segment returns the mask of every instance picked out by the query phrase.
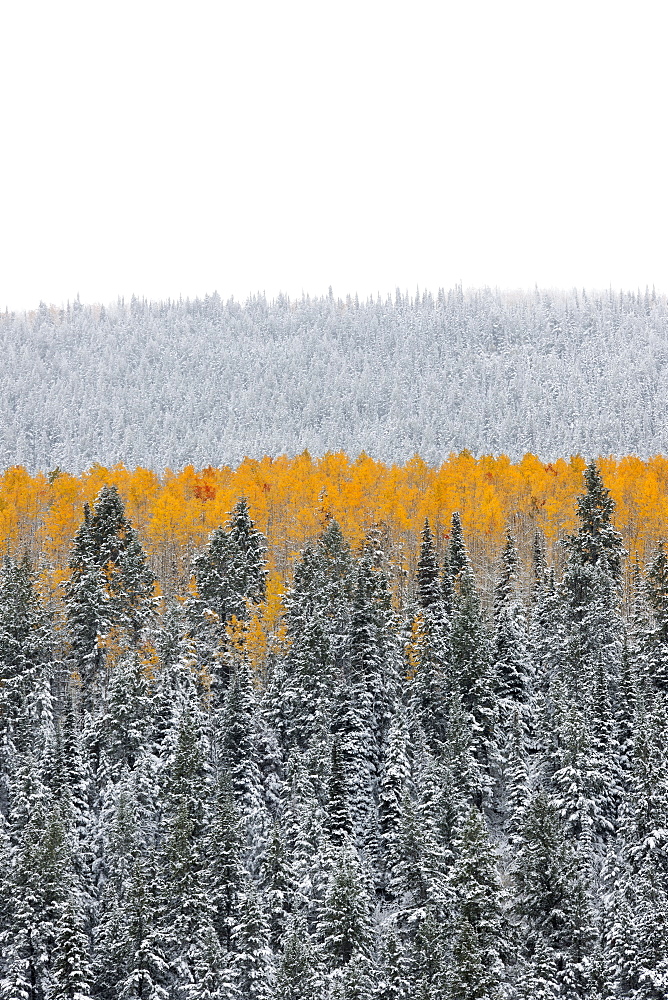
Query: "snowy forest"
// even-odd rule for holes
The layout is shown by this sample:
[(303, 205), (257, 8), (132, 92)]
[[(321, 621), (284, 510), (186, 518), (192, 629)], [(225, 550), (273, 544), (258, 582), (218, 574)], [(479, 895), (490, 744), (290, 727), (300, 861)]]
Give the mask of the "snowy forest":
[[(615, 504), (597, 465), (591, 461), (582, 475), (573, 530), (549, 549), (541, 530), (519, 541), (509, 529), (496, 557), (494, 580), (483, 592), (457, 510), (444, 533), (424, 520), (409, 582), (398, 580), (384, 533), (370, 527), (352, 545), (331, 513), (323, 518), (319, 536), (294, 559), (270, 642), (257, 643), (257, 627), (267, 609), (269, 545), (243, 495), (193, 555), (183, 592), (165, 596), (116, 485), (105, 485), (82, 511), (58, 592), (44, 591), (40, 562), (18, 552), (6, 557), (0, 579), (0, 995), (5, 1000), (271, 1000), (614, 1000), (664, 1000), (668, 993), (668, 553), (658, 539), (646, 561), (628, 559), (615, 519)], [(658, 323), (666, 306), (652, 301), (548, 304), (538, 299), (505, 306), (490, 298), (341, 308), (330, 302), (235, 307), (214, 302), (155, 310), (135, 304), (145, 329), (163, 327), (197, 344), (237, 316), (240, 341), (263, 314), (268, 332), (296, 330), (317, 315), (353, 350), (355, 331), (381, 311), (415, 323), (436, 359), (450, 318), (478, 310), (500, 317), (500, 337), (488, 356), (500, 368), (512, 362), (520, 316), (549, 314), (564, 325), (571, 316), (595, 359), (597, 337)], [(83, 311), (11, 321), (46, 352), (60, 346), (65, 386), (78, 365), (66, 352), (74, 334), (107, 341), (88, 361), (105, 367), (97, 399), (132, 426), (132, 410), (106, 389), (134, 368), (130, 356), (109, 345), (131, 331), (126, 309), (112, 318)], [(43, 461), (41, 448), (73, 447), (75, 439), (48, 440), (49, 406), (35, 409), (34, 461)], [(197, 432), (200, 408), (160, 446), (177, 448)], [(593, 407), (596, 387), (631, 362), (619, 353), (588, 396)], [(547, 430), (556, 446), (567, 411), (557, 406)], [(626, 397), (639, 419), (653, 420), (652, 403)], [(77, 461), (88, 461), (91, 438), (83, 436)]]
[(668, 371), (668, 300), (651, 292), (634, 294), (536, 291), (516, 294), (455, 288), (447, 292), (402, 294), (386, 299), (282, 298), (269, 302), (260, 295), (241, 303), (212, 295), (201, 300), (154, 303), (136, 299), (107, 308), (74, 302), (65, 309), (42, 307), (30, 314), (0, 314), (0, 467), (22, 465), (31, 471), (62, 468), (76, 474), (96, 462), (154, 469), (235, 465), (245, 458), (343, 450), (352, 456), (364, 451), (386, 462), (404, 462), (416, 453), (433, 465), (466, 448), (476, 455), (507, 453), (514, 461), (529, 451), (548, 461), (573, 454), (647, 457), (668, 451), (668, 422), (665, 405)]

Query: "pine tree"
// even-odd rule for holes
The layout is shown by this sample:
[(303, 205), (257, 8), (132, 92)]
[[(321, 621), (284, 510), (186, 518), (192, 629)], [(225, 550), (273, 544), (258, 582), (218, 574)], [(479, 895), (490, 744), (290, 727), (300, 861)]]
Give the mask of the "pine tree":
[[(81, 926), (74, 913), (71, 922), (67, 919), (68, 899), (75, 890), (76, 883), (67, 835), (56, 806), (48, 795), (34, 797), (28, 821), (16, 831), (17, 844), (8, 881), (10, 895), (7, 933), (3, 934), (8, 975), (3, 986), (8, 996), (16, 989), (16, 996), (26, 995), (30, 1000), (49, 994), (52, 987), (52, 965), (55, 965), (57, 979), (54, 988), (58, 996), (68, 995), (63, 990), (79, 981), (84, 988), (86, 976), (86, 944), (81, 934)], [(70, 979), (66, 977), (63, 963), (66, 953), (73, 964)]]
[(259, 899), (252, 884), (247, 882), (243, 891), (238, 921), (234, 929), (233, 942), (235, 978), (237, 988), (241, 996), (250, 1000), (269, 1000), (273, 995), (274, 971), (271, 951), (269, 947), (269, 932)]
[(660, 542), (647, 574), (647, 597), (652, 613), (653, 620), (646, 637), (648, 658), (647, 671), (653, 688), (664, 693), (668, 693), (668, 556), (664, 549), (664, 543)]
[(246, 499), (241, 497), (232, 511), (226, 528), (218, 527), (211, 534), (204, 550), (195, 556), (192, 565), (200, 599), (217, 615), (220, 622), (227, 623), (233, 616), (242, 621), (249, 617), (247, 602), (258, 603), (264, 600), (266, 587), (266, 539), (252, 521)]
[(615, 796), (620, 790), (613, 782), (613, 775), (608, 772), (605, 743), (602, 750), (596, 746), (591, 724), (575, 705), (567, 706), (563, 722), (559, 728), (559, 749), (556, 755), (556, 769), (551, 778), (555, 802), (565, 823), (568, 834), (589, 843), (598, 840), (605, 841), (613, 834), (616, 809)]
[(464, 541), (460, 513), (455, 511), (452, 516), (449, 550), (448, 555), (449, 566), (453, 581), (457, 581), (460, 577), (470, 566), (470, 562)]
[(469, 566), (462, 571), (452, 622), (452, 672), (461, 694), (462, 704), (470, 715), (472, 728), (471, 748), (474, 757), (479, 764), (485, 797), (489, 796), (492, 783), (492, 768), (496, 753), (495, 730), (498, 709), (494, 686), (494, 676), (492, 670), (490, 642), (483, 619), (480, 599)]
[(419, 607), (423, 609), (430, 608), (439, 603), (442, 598), (439, 576), (439, 567), (433, 537), (428, 519), (425, 519), (423, 530), (417, 576), (417, 602)]
[(218, 786), (209, 826), (204, 839), (203, 854), (205, 861), (203, 877), (213, 909), (213, 924), (225, 951), (231, 951), (233, 931), (239, 918), (242, 894), (246, 876), (242, 862), (243, 839), (238, 812), (228, 775), (223, 772)]
[(270, 945), (274, 953), (278, 953), (285, 934), (288, 920), (294, 905), (295, 888), (284, 838), (279, 823), (275, 821), (271, 839), (260, 863), (259, 884), (265, 904), (269, 929)]
[(376, 984), (373, 993), (374, 1000), (408, 1000), (410, 993), (410, 985), (408, 963), (404, 950), (399, 939), (392, 926), (384, 929), (381, 940), (379, 965)]
[(205, 923), (194, 943), (191, 971), (192, 981), (182, 987), (182, 995), (189, 1000), (237, 1000), (240, 996), (235, 981), (234, 971), (231, 965), (229, 957), (223, 950), (213, 927)]
[(370, 954), (372, 941), (370, 903), (358, 861), (349, 846), (343, 846), (335, 855), (318, 930), (326, 963), (329, 970), (339, 969), (348, 964), (356, 954), (367, 958)]
[(109, 897), (98, 934), (97, 965), (98, 994), (104, 999), (135, 1000), (162, 1000), (169, 995), (167, 987), (169, 980), (168, 967), (163, 950), (164, 933), (159, 921), (159, 892), (153, 859), (149, 856), (135, 855), (130, 864), (120, 897)]
[(335, 689), (340, 684), (343, 665), (342, 637), (349, 632), (353, 566), (349, 551), (337, 526), (329, 522), (325, 542), (303, 552), (294, 574), (294, 584), (286, 597), (287, 612), (286, 625), (289, 644), (285, 666), (285, 686), (282, 696), (286, 711), (287, 750), (296, 747), (321, 746), (330, 731), (332, 706)]
[(53, 726), (54, 640), (36, 588), (35, 576), (28, 558), (24, 556), (19, 562), (6, 558), (0, 570), (0, 730), (4, 735), (4, 740), (22, 750), (22, 740), (31, 740), (39, 733), (46, 734)]
[(545, 553), (545, 540), (542, 532), (535, 530), (532, 551), (533, 586), (532, 593), (534, 600), (544, 586), (546, 581), (548, 571)]
[(349, 801), (349, 782), (345, 759), (341, 756), (340, 739), (336, 735), (332, 743), (331, 762), (328, 786), (327, 830), (331, 843), (339, 847), (352, 835), (353, 826)]
[[(151, 619), (154, 608), (153, 590), (155, 579), (136, 531), (126, 516), (123, 503), (115, 486), (104, 486), (96, 499), (91, 517), (84, 519), (86, 541), (82, 554), (103, 572), (112, 624), (123, 632), (133, 646), (137, 644), (141, 633)], [(72, 573), (69, 583), (70, 589), (76, 586), (79, 568), (77, 561), (73, 560)], [(79, 555), (75, 544), (74, 555)]]
[(278, 970), (276, 986), (276, 1000), (321, 1000), (324, 986), (319, 967), (318, 953), (309, 936), (303, 920), (291, 918), (286, 929), (282, 953)]
[(582, 698), (585, 694), (587, 672), (599, 656), (603, 657), (608, 675), (616, 679), (622, 654), (622, 625), (618, 607), (622, 581), (624, 551), (621, 537), (612, 524), (614, 503), (595, 463), (591, 462), (585, 471), (585, 493), (577, 500), (577, 510), (580, 523), (578, 531), (564, 542), (567, 554), (567, 563), (562, 583), (562, 591), (567, 604), (570, 635), (569, 639), (570, 683), (573, 695)]
[(104, 648), (113, 636), (122, 649), (136, 648), (155, 611), (154, 585), (155, 579), (135, 530), (125, 514), (123, 503), (115, 486), (104, 486), (98, 496), (91, 514), (87, 504), (84, 508), (84, 520), (75, 537), (70, 557), (70, 575), (65, 586), (65, 598), (70, 637), (72, 665), (81, 678), (84, 705), (90, 707), (103, 680)]
[(549, 961), (556, 965), (558, 981), (564, 981), (564, 975), (575, 989), (587, 979), (587, 958), (594, 936), (593, 919), (588, 900), (588, 867), (572, 842), (567, 839), (562, 821), (556, 808), (542, 790), (527, 804), (521, 840), (514, 865), (515, 906), (524, 923), (524, 935), (528, 956), (535, 955), (539, 940), (543, 941), (548, 951)]
[(443, 920), (443, 916), (432, 903), (424, 908), (409, 954), (410, 981), (413, 995), (422, 1000), (446, 1000), (448, 996), (448, 974), (450, 967), (451, 944), (450, 940), (451, 926)]
[(117, 781), (123, 769), (133, 770), (143, 756), (148, 753), (150, 745), (150, 724), (152, 705), (144, 664), (136, 651), (124, 657), (114, 670), (110, 681), (108, 714), (104, 720), (105, 736), (104, 757), (107, 773)]
[(535, 943), (532, 958), (520, 961), (518, 971), (516, 986), (516, 992), (517, 1000), (556, 1000), (560, 995), (556, 964), (553, 952), (547, 946), (542, 937), (538, 937)]
[(444, 580), (440, 581), (438, 562), (429, 522), (425, 520), (418, 566), (417, 587), (417, 613), (412, 621), (413, 644), (410, 652), (411, 688), (411, 701), (434, 750), (445, 738), (448, 695), (452, 686), (451, 669), (450, 618), (452, 607), (451, 581), (448, 572), (444, 570)]
[(379, 774), (378, 800), (378, 814), (379, 830), (382, 843), (382, 854), (384, 873), (382, 882), (386, 893), (392, 870), (399, 864), (399, 842), (403, 812), (402, 803), (407, 792), (410, 775), (410, 767), (407, 751), (408, 736), (402, 711), (397, 711), (393, 717)]
[(454, 961), (450, 979), (450, 994), (475, 1000), (498, 993), (503, 976), (503, 961), (508, 949), (508, 935), (504, 923), (501, 885), (483, 817), (476, 808), (471, 808), (464, 822), (456, 842), (456, 861), (450, 880), (454, 894), (456, 922), (453, 952)]
[(92, 996), (92, 975), (89, 939), (83, 928), (83, 917), (80, 906), (76, 905), (73, 884), (59, 906), (55, 922), (54, 947), (52, 962), (54, 985), (49, 995), (54, 1000), (89, 1000)]
[(530, 668), (527, 646), (528, 642), (526, 621), (523, 609), (517, 595), (517, 583), (519, 564), (516, 541), (508, 531), (501, 561), (501, 571), (495, 588), (494, 611), (495, 634), (494, 639), (494, 670), (498, 696), (502, 699), (523, 703), (527, 700), (530, 676)]
[(268, 825), (268, 817), (265, 806), (258, 762), (258, 732), (261, 726), (261, 721), (255, 693), (246, 660), (242, 656), (235, 661), (232, 676), (221, 714), (217, 751), (222, 765), (229, 775), (239, 814), (246, 832), (246, 840), (261, 849), (261, 842)]

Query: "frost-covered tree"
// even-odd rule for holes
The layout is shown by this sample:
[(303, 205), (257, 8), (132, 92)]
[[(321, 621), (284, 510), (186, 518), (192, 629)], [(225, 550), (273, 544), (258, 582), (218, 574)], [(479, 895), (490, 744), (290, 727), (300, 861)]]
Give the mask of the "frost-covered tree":
[(265, 598), (266, 576), (266, 538), (256, 527), (251, 517), (247, 500), (241, 497), (232, 511), (226, 528), (218, 527), (212, 532), (207, 545), (193, 560), (193, 570), (200, 598), (216, 613), (220, 621), (224, 623), (232, 618), (243, 619), (248, 617), (247, 604), (260, 602)]

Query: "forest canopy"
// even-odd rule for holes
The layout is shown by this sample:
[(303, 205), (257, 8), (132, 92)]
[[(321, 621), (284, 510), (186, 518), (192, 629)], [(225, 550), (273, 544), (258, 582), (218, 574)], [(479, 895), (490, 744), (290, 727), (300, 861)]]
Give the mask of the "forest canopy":
[[(17, 468), (5, 474), (2, 488), (25, 518), (0, 571), (0, 996), (13, 1000), (168, 1000), (413, 1000), (615, 1000), (660, 1000), (668, 988), (665, 928), (668, 915), (668, 555), (658, 539), (646, 561), (629, 558), (615, 520), (615, 500), (597, 464), (574, 461), (551, 468), (529, 459), (537, 477), (563, 480), (544, 501), (561, 497), (550, 556), (543, 528), (534, 524), (528, 551), (518, 543), (510, 511), (486, 582), (479, 569), (493, 536), (483, 533), (476, 565), (466, 520), (457, 509), (432, 521), (419, 505), (440, 474), (416, 460), (394, 491), (413, 499), (389, 528), (348, 506), (349, 537), (319, 492), (317, 506), (256, 511), (243, 494), (196, 543), (191, 520), (164, 558), (195, 545), (182, 572), (169, 568), (170, 589), (160, 585), (129, 504), (162, 504), (164, 484), (143, 471), (93, 469), (79, 480), (61, 473), (33, 479)], [(193, 506), (173, 511), (172, 529), (207, 504), (228, 503), (231, 470), (190, 470), (174, 478)], [(306, 509), (304, 546), (289, 557), (285, 580), (271, 568), (285, 528)], [(345, 473), (360, 466), (389, 478), (401, 471), (330, 455), (329, 486), (356, 493)], [(48, 517), (70, 504), (73, 532)], [(410, 560), (403, 549), (417, 526), (400, 515), (422, 516)], [(259, 478), (256, 493), (266, 497), (275, 481)], [(37, 561), (20, 548), (27, 538), (37, 550)], [(313, 463), (303, 456), (296, 469), (313, 474)], [(137, 484), (154, 482), (157, 500)], [(458, 457), (471, 471), (479, 465), (469, 456)]]

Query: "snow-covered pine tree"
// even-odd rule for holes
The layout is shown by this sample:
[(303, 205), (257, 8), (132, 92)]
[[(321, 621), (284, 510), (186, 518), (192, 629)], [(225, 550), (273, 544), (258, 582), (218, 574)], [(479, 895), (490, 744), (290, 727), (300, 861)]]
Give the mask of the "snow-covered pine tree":
[(212, 919), (219, 940), (225, 952), (231, 952), (234, 929), (240, 917), (242, 895), (247, 877), (243, 864), (244, 841), (238, 812), (229, 776), (223, 770), (216, 790), (209, 823), (202, 846), (203, 864), (203, 878), (213, 909)]
[(433, 537), (428, 520), (424, 521), (417, 577), (417, 608), (411, 624), (413, 639), (410, 657), (411, 679), (410, 693), (413, 706), (434, 749), (444, 740), (446, 731), (447, 701), (453, 682), (451, 675), (450, 614), (452, 610), (451, 582), (447, 568), (441, 580)]
[(464, 819), (455, 843), (456, 858), (450, 879), (454, 900), (453, 961), (448, 977), (449, 996), (470, 1000), (498, 996), (504, 979), (504, 959), (509, 958), (509, 932), (505, 922), (503, 893), (497, 870), (497, 865), (483, 816), (474, 806)]
[(303, 920), (293, 917), (289, 920), (283, 940), (283, 946), (276, 979), (276, 1000), (322, 1000), (324, 987), (319, 959), (319, 953), (310, 936)]
[(494, 617), (494, 669), (497, 694), (501, 700), (522, 703), (527, 700), (530, 680), (530, 667), (526, 618), (518, 593), (519, 561), (516, 540), (508, 530), (502, 555), (500, 570), (495, 589), (493, 613)]
[(456, 582), (467, 568), (470, 566), (470, 561), (464, 540), (460, 513), (456, 511), (452, 515), (450, 537), (448, 555), (448, 564), (452, 579)]
[(613, 526), (614, 503), (593, 460), (584, 471), (585, 491), (577, 500), (579, 530), (564, 541), (567, 560), (561, 587), (567, 610), (569, 641), (567, 670), (571, 697), (581, 701), (586, 700), (589, 678), (600, 655), (608, 676), (614, 682), (618, 676), (623, 646), (620, 600), (625, 552), (620, 534)]
[(331, 972), (345, 967), (355, 956), (370, 957), (372, 942), (372, 932), (370, 902), (361, 868), (353, 849), (347, 844), (339, 848), (333, 862), (318, 931), (322, 944), (323, 956), (327, 970)]
[(664, 693), (668, 693), (668, 557), (663, 542), (659, 542), (656, 552), (647, 572), (647, 597), (652, 613), (652, 621), (646, 637), (646, 650), (647, 656), (646, 673), (653, 688)]
[(216, 614), (220, 623), (227, 623), (233, 616), (242, 621), (249, 616), (248, 603), (258, 603), (264, 600), (266, 588), (266, 538), (256, 527), (251, 517), (247, 500), (241, 497), (230, 514), (227, 526), (214, 529), (205, 548), (194, 557), (192, 567), (200, 599)]
[(105, 486), (99, 493), (92, 511), (85, 505), (83, 522), (74, 539), (69, 563), (70, 575), (65, 584), (65, 601), (69, 630), (71, 667), (80, 677), (84, 707), (90, 709), (104, 687), (105, 646), (112, 640), (121, 650), (137, 648), (147, 627), (153, 619), (156, 603), (153, 595), (155, 579), (136, 531), (126, 516), (122, 500), (115, 486)]
[(434, 540), (429, 521), (425, 519), (421, 537), (421, 545), (418, 563), (416, 595), (418, 607), (422, 609), (428, 609), (442, 600), (442, 592), (440, 582), (440, 575)]
[(269, 930), (261, 901), (252, 882), (248, 879), (243, 888), (238, 919), (234, 929), (232, 944), (234, 963), (235, 984), (240, 996), (252, 1000), (270, 1000), (274, 995), (275, 971), (273, 958), (269, 943)]
[[(514, 907), (522, 922), (521, 928), (527, 957), (535, 956), (541, 940), (547, 950), (541, 962), (556, 965), (558, 983), (567, 981), (574, 986), (587, 982), (590, 949), (595, 937), (593, 914), (589, 906), (590, 872), (586, 857), (578, 853), (575, 842), (567, 837), (563, 822), (556, 807), (543, 790), (539, 790), (527, 804), (519, 844), (514, 863)], [(575, 992), (574, 996), (587, 995)]]
[[(57, 680), (54, 659), (55, 640), (36, 588), (35, 576), (28, 557), (24, 556), (19, 562), (6, 557), (0, 570), (0, 731), (3, 735), (2, 743), (5, 753), (11, 744), (21, 751), (23, 741), (31, 742), (39, 732), (44, 736), (53, 729), (54, 689)], [(0, 781), (9, 778), (0, 756)]]
[(498, 711), (492, 666), (492, 651), (486, 623), (483, 617), (480, 598), (475, 585), (470, 565), (466, 564), (461, 571), (452, 619), (452, 676), (459, 689), (463, 706), (470, 716), (472, 732), (471, 747), (473, 755), (479, 765), (483, 791), (486, 800), (490, 797), (493, 783), (493, 770), (496, 753), (495, 733)]

